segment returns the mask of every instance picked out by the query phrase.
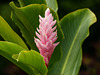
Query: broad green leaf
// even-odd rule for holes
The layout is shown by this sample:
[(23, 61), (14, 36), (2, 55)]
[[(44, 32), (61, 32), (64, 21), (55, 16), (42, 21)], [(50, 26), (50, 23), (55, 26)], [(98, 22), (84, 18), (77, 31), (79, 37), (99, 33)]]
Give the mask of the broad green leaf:
[(73, 70), (73, 71), (72, 75), (77, 75), (79, 70), (81, 66), (80, 66), (82, 62), (82, 50), (80, 50), (77, 57), (76, 62), (73, 64), (75, 64), (72, 70)]
[(13, 54), (13, 53), (18, 54), (20, 51), (25, 50), (25, 49), (18, 45), (10, 42), (4, 41), (0, 41), (0, 50), (2, 50), (8, 53)]
[[(50, 70), (55, 64), (57, 62), (61, 59), (62, 55), (62, 51), (61, 44), (59, 44), (55, 49), (52, 55), (48, 66), (48, 70)], [(59, 51), (59, 49), (60, 49), (60, 50)]]
[(46, 0), (47, 6), (52, 9), (56, 12), (57, 12), (58, 8), (57, 0)]
[(28, 44), (32, 49), (36, 48), (33, 40), (33, 37), (29, 32), (20, 21), (15, 14), (15, 13), (12, 12), (11, 15), (12, 20), (14, 21), (21, 31), (22, 35), (27, 41), (26, 41)]
[[(37, 52), (33, 50), (29, 51), (22, 51), (18, 54), (20, 55), (14, 55), (14, 57), (17, 61), (23, 63), (27, 65), (29, 65), (34, 68), (38, 70), (39, 71), (41, 75), (46, 75), (47, 73), (47, 67), (45, 66), (45, 62), (43, 57)], [(17, 58), (18, 59), (16, 59), (16, 58)]]
[(13, 30), (5, 20), (0, 16), (0, 34), (4, 39), (4, 40), (15, 43), (19, 45), (28, 50), (27, 46), (26, 45), (19, 35), (15, 32)]
[(18, 45), (13, 43), (4, 41), (0, 41), (0, 55), (1, 55), (6, 58), (10, 61), (17, 65), (19, 67), (23, 70), (30, 75), (32, 74), (35, 75), (36, 75), (40, 72), (34, 68), (30, 67), (32, 66), (28, 66), (25, 64), (21, 64), (23, 63), (18, 62), (14, 59), (12, 57), (13, 54), (19, 54), (22, 50), (26, 50), (25, 49)]
[(80, 67), (81, 59), (81, 54), (82, 54), (80, 50), (81, 50), (82, 46), (81, 48), (82, 43), (84, 40), (89, 34), (88, 30), (89, 30), (90, 25), (91, 25), (96, 22), (96, 18), (93, 12), (92, 13), (89, 9), (85, 8), (87, 9), (81, 9), (74, 12), (70, 13), (63, 18), (62, 18), (60, 22), (62, 30), (63, 30), (65, 36), (64, 41), (60, 44), (62, 44), (62, 49), (63, 55), (59, 63), (55, 64), (55, 65), (48, 73), (48, 75), (77, 75), (78, 72)]
[[(39, 51), (38, 50), (35, 44), (34, 39), (35, 36), (36, 38), (35, 32), (37, 27), (39, 27), (39, 16), (40, 14), (43, 18), (44, 17), (45, 11), (47, 8), (47, 6), (42, 4), (43, 5), (37, 4), (33, 4), (23, 7), (19, 8), (15, 6), (13, 2), (11, 2), (10, 5), (13, 9), (14, 13), (12, 15), (13, 22), (14, 20), (16, 24), (20, 29), (23, 35), (23, 36), (26, 40), (31, 48), (31, 49), (35, 50)], [(58, 42), (62, 41), (63, 37), (64, 36), (60, 26), (59, 24), (59, 20), (57, 15), (51, 8), (51, 12), (54, 17), (54, 21), (56, 18), (57, 22), (56, 24), (57, 26), (58, 40), (56, 41), (60, 41)], [(61, 45), (59, 44), (57, 48), (55, 50), (53, 54), (53, 56), (51, 59), (50, 64), (52, 64), (51, 67), (57, 60), (58, 62), (61, 56)], [(52, 62), (52, 58), (55, 59), (55, 60), (56, 61)], [(58, 54), (59, 56), (60, 57), (57, 56)], [(31, 40), (32, 38), (33, 40)]]

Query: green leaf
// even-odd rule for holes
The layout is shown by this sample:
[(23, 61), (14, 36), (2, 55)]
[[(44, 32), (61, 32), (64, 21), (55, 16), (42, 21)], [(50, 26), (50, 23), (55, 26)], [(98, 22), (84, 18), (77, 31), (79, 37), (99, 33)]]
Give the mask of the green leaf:
[(46, 7), (48, 7), (55, 11), (56, 13), (58, 9), (58, 7), (57, 0), (18, 0), (19, 3), (21, 7), (22, 7), (32, 4), (44, 4), (48, 6)]
[[(45, 11), (47, 8), (47, 6), (42, 4), (43, 5), (37, 4), (33, 4), (23, 7), (19, 8), (15, 6), (13, 2), (11, 2), (10, 5), (13, 9), (14, 13), (12, 15), (13, 22), (14, 20), (16, 24), (20, 29), (24, 38), (25, 38), (28, 43), (28, 44), (31, 48), (31, 49), (35, 50), (39, 51), (38, 50), (35, 44), (34, 39), (35, 36), (36, 38), (35, 32), (37, 27), (39, 27), (39, 16), (40, 14), (43, 18), (44, 17)], [(58, 42), (62, 41), (64, 36), (60, 26), (59, 24), (59, 20), (57, 15), (51, 8), (51, 12), (54, 17), (54, 21), (56, 18), (57, 21), (56, 26), (57, 24), (57, 29), (58, 37), (57, 41), (60, 41)], [(61, 45), (59, 44), (60, 45), (56, 48), (50, 61), (50, 64), (53, 64), (51, 66), (55, 63), (60, 60), (61, 54)], [(58, 54), (59, 56), (60, 57), (57, 56)], [(53, 59), (54, 61), (55, 62), (52, 61)], [(31, 40), (32, 38), (33, 40)]]
[(5, 20), (0, 16), (0, 34), (4, 39), (4, 40), (15, 43), (19, 45), (28, 50), (28, 48), (24, 42), (19, 35), (15, 32), (13, 30)]
[(73, 64), (75, 64), (72, 70), (73, 70), (73, 71), (72, 75), (77, 75), (80, 68), (80, 66), (82, 62), (82, 50), (80, 50), (77, 57), (76, 62)]
[(23, 70), (30, 75), (32, 74), (37, 75), (39, 73), (36, 69), (31, 67), (32, 66), (28, 66), (18, 62), (12, 58), (12, 55), (15, 54), (19, 54), (21, 52), (19, 51), (25, 50), (25, 49), (18, 45), (13, 43), (4, 41), (0, 41), (0, 55), (1, 55), (6, 58), (10, 61), (17, 65), (19, 67)]
[(54, 65), (61, 59), (62, 55), (62, 51), (61, 44), (59, 44), (55, 49), (52, 55), (48, 66), (48, 70), (51, 70)]
[[(29, 65), (34, 68), (38, 70), (39, 71), (41, 75), (46, 75), (47, 73), (47, 67), (45, 66), (45, 62), (43, 57), (37, 52), (33, 50), (29, 51), (22, 51), (18, 54), (20, 55), (15, 55), (13, 56), (17, 61), (23, 63), (27, 65)], [(16, 58), (17, 58), (18, 59), (16, 59)]]
[(47, 6), (52, 9), (56, 12), (57, 12), (58, 8), (57, 0), (46, 0)]
[(21, 7), (26, 6), (32, 4), (46, 4), (46, 1), (44, 0), (18, 0), (18, 2), (19, 2)]
[(92, 13), (89, 9), (85, 8), (86, 9), (81, 9), (74, 12), (70, 13), (63, 18), (62, 18), (60, 22), (62, 30), (63, 30), (65, 37), (63, 42), (62, 43), (62, 49), (63, 55), (59, 63), (55, 64), (55, 65), (48, 73), (48, 75), (77, 75), (78, 72), (80, 67), (81, 59), (81, 51), (80, 51), (82, 47), (81, 48), (82, 44), (82, 43), (84, 40), (89, 34), (88, 30), (89, 30), (90, 25), (91, 25), (96, 22), (96, 17), (93, 12)]
[(35, 49), (36, 47), (33, 40), (33, 37), (29, 32), (20, 21), (14, 12), (13, 13), (12, 11), (11, 16), (12, 19), (19, 28), (21, 30), (22, 36), (28, 41), (26, 41), (31, 48), (31, 49)]
[(0, 50), (2, 50), (8, 53), (13, 54), (13, 53), (18, 54), (20, 51), (25, 50), (25, 49), (18, 45), (13, 43), (4, 41), (0, 41)]
[(24, 7), (25, 5), (25, 4), (24, 0), (18, 0), (18, 1), (20, 5), (20, 7)]

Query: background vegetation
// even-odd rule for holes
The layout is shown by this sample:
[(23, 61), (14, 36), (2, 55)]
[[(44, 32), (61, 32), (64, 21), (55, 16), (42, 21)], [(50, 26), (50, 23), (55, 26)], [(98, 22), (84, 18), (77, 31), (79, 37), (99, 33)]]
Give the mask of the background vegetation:
[[(97, 18), (98, 19), (96, 23), (90, 27), (90, 36), (84, 41), (83, 45), (82, 49), (83, 47), (83, 56), (82, 65), (80, 70), (79, 75), (100, 75), (100, 8), (99, 10), (100, 6), (100, 0), (58, 0), (58, 5), (59, 9), (58, 12), (60, 20), (64, 15), (65, 15), (69, 13), (78, 9), (85, 8), (89, 8), (96, 14)], [(1, 55), (0, 58), (0, 75), (28, 75), (20, 69), (9, 61), (4, 58)], [(11, 9), (9, 5), (9, 2), (11, 2), (11, 0), (0, 0), (0, 16), (2, 16), (11, 26), (21, 37), (21, 34), (19, 30), (14, 23), (10, 18)], [(12, 0), (16, 2), (16, 4), (18, 4), (17, 1), (18, 0)], [(0, 40), (4, 40), (1, 38), (0, 36)]]

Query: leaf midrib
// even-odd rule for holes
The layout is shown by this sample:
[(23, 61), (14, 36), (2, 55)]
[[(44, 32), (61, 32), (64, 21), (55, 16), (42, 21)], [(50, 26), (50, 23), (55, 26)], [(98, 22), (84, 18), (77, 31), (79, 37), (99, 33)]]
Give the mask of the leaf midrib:
[[(61, 75), (63, 75), (64, 72), (67, 64), (67, 62), (71, 53), (73, 46), (77, 37), (81, 27), (82, 22), (84, 19), (84, 17), (80, 23), (79, 27), (78, 28), (75, 36), (70, 47), (68, 51), (68, 55), (67, 55), (64, 63), (61, 71)], [(84, 15), (85, 18), (86, 14), (86, 12)]]

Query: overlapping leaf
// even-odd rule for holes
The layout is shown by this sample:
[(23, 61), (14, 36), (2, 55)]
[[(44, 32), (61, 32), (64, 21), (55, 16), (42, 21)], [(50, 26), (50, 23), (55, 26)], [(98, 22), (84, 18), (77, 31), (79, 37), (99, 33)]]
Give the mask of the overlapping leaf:
[(0, 16), (0, 34), (4, 39), (4, 40), (15, 43), (19, 45), (28, 50), (28, 48), (24, 42), (19, 35), (15, 32), (13, 30), (5, 20)]
[[(39, 25), (39, 16), (40, 14), (43, 18), (46, 8), (47, 10), (47, 6), (46, 5), (34, 4), (29, 5), (24, 7), (19, 8), (15, 6), (13, 2), (12, 3), (11, 1), (10, 6), (13, 8), (14, 12), (12, 15), (13, 22), (14, 20), (16, 24), (20, 29), (24, 38), (25, 38), (27, 42), (31, 48), (31, 49), (35, 50), (39, 51), (38, 50), (34, 42), (34, 40), (35, 32), (37, 28)], [(61, 56), (61, 48), (60, 43), (59, 45), (55, 50), (53, 54), (53, 57), (51, 58), (51, 63), (50, 61), (51, 67), (54, 63), (55, 62), (59, 60)], [(57, 15), (52, 9), (51, 12), (53, 15), (55, 20), (56, 18), (57, 22), (56, 24), (57, 26), (58, 40), (56, 40), (60, 42), (63, 38), (63, 35), (60, 25), (59, 26), (58, 22), (59, 24)], [(52, 61), (53, 59), (54, 61), (53, 63)], [(59, 54), (59, 58), (58, 56)]]
[(56, 13), (58, 9), (58, 7), (57, 0), (18, 0), (20, 4), (21, 7), (26, 6), (30, 4), (44, 4), (48, 6), (46, 7), (48, 7), (55, 11)]
[(0, 41), (0, 55), (4, 56), (4, 57), (15, 64), (26, 72), (30, 75), (33, 73), (34, 75), (34, 71), (31, 67), (18, 62), (12, 58), (12, 55), (15, 54), (19, 54), (21, 52), (19, 51), (25, 50), (25, 49), (18, 45), (13, 43), (4, 41)]
[(26, 6), (32, 4), (46, 4), (46, 1), (44, 0), (18, 0), (20, 4), (20, 6), (23, 6), (21, 7)]
[(83, 41), (89, 34), (88, 29), (89, 31), (89, 26), (93, 24), (95, 21), (96, 23), (96, 18), (93, 12), (92, 12), (88, 9), (81, 9), (79, 10), (78, 10), (67, 15), (62, 19), (61, 20), (60, 22), (62, 30), (63, 30), (65, 37), (64, 41), (62, 43), (62, 49), (63, 55), (59, 63), (58, 63), (53, 67), (51, 71), (49, 71), (48, 75), (77, 75), (79, 69), (81, 64), (81, 46)]
[(46, 0), (47, 6), (52, 9), (56, 12), (57, 12), (58, 8), (57, 0)]
[[(0, 41), (0, 55), (4, 56), (6, 58), (18, 66), (22, 69), (27, 73), (30, 75), (32, 74), (37, 75), (38, 74), (39, 75), (43, 75), (47, 74), (47, 69), (45, 65), (45, 63), (42, 56), (37, 52), (32, 50), (30, 51), (25, 50), (25, 49), (18, 45), (13, 43), (4, 41)], [(12, 55), (16, 54), (14, 55), (19, 54), (19, 56), (17, 60), (19, 61), (14, 60), (12, 57)]]
[[(40, 14), (43, 18), (46, 8), (47, 10), (47, 5), (50, 9), (51, 7), (51, 12), (57, 21), (56, 25), (57, 25), (58, 40), (57, 41), (61, 42), (56, 48), (51, 58), (49, 65), (49, 70), (48, 75), (77, 75), (79, 68), (81, 64), (82, 56), (81, 45), (83, 41), (89, 34), (88, 32), (89, 26), (93, 24), (96, 20), (96, 18), (94, 14), (88, 9), (81, 9), (65, 16), (60, 22), (61, 26), (60, 28), (58, 16), (56, 12), (57, 12), (58, 8), (56, 0), (19, 0), (19, 2), (21, 6), (21, 8), (16, 7), (13, 2), (10, 3), (10, 7), (11, 6), (13, 10), (11, 16), (13, 20), (14, 21), (21, 31), (23, 36), (27, 42), (30, 48), (38, 51), (38, 50), (34, 42), (34, 38), (36, 29), (39, 25), (39, 16)], [(30, 51), (26, 51), (24, 50), (28, 49), (25, 43), (24, 42), (12, 29), (2, 17), (0, 17), (0, 35), (6, 40), (11, 42), (5, 42), (1, 41), (0, 44), (0, 55), (4, 56), (6, 58), (14, 63), (30, 75), (44, 75), (47, 73), (47, 69), (45, 65), (45, 63), (42, 56), (37, 52), (32, 50)], [(62, 31), (63, 30), (65, 37), (63, 42), (62, 43), (63, 35)], [(61, 54), (61, 45), (62, 47), (62, 51), (63, 55), (60, 61)], [(59, 61), (56, 65), (53, 64), (57, 61)], [(13, 56), (14, 59), (12, 59), (12, 54)], [(13, 60), (16, 59), (17, 61)], [(12, 42), (14, 43), (9, 43)], [(62, 30), (60, 29), (62, 28)], [(32, 5), (29, 5), (30, 4)], [(41, 4), (43, 5), (40, 5)], [(26, 6), (27, 5), (29, 6)], [(23, 7), (24, 6), (26, 7)], [(15, 43), (17, 44), (14, 44)], [(53, 65), (55, 66), (52, 66)]]
[(17, 57), (15, 56), (17, 55), (13, 55), (14, 58), (19, 62), (23, 63), (32, 67), (39, 71), (40, 74), (42, 75), (46, 75), (47, 73), (47, 67), (45, 66), (45, 62), (42, 56), (37, 52), (33, 50), (29, 51), (21, 51)]

